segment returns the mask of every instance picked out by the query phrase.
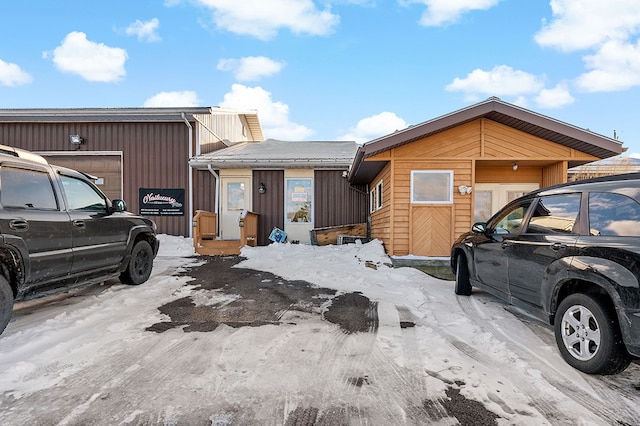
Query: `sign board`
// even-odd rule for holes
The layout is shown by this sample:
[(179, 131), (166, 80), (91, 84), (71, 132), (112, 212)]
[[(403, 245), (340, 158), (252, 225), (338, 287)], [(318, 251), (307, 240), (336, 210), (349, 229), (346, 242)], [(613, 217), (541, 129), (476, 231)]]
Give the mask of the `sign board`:
[(184, 216), (184, 207), (185, 189), (139, 188), (139, 214), (145, 216)]

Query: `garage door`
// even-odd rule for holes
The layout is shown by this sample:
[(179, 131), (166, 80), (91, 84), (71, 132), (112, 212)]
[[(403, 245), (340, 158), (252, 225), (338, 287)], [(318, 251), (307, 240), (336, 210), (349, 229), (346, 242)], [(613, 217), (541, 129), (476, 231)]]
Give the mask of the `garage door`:
[(50, 164), (71, 168), (98, 177), (96, 183), (100, 188), (111, 200), (116, 199), (122, 199), (122, 153), (99, 154), (89, 153), (78, 153), (68, 154), (39, 152), (45, 157)]

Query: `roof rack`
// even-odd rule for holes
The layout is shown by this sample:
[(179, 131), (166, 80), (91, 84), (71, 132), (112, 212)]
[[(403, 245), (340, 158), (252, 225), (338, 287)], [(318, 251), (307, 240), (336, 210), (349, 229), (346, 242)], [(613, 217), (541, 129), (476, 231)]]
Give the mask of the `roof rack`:
[(4, 145), (0, 145), (0, 155), (8, 155), (10, 156), (28, 160), (42, 164), (48, 164), (48, 161), (43, 157), (37, 154), (33, 153), (29, 151)]

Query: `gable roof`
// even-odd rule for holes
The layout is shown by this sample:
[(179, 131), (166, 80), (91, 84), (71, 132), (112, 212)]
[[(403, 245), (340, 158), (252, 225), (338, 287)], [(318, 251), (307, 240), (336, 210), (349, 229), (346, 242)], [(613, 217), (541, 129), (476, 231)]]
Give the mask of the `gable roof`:
[(210, 167), (215, 169), (248, 168), (254, 169), (263, 168), (342, 168), (347, 169), (351, 164), (359, 145), (352, 141), (307, 141), (303, 142), (291, 141), (282, 141), (269, 139), (261, 142), (243, 142), (235, 144), (229, 147), (191, 158), (189, 162), (190, 166), (197, 169), (206, 169)]
[(258, 118), (257, 110), (239, 110), (217, 107), (175, 107), (137, 108), (47, 108), (25, 109), (0, 109), (0, 123), (57, 123), (72, 122), (81, 123), (110, 122), (184, 122), (183, 113), (189, 121), (195, 121), (197, 116), (220, 114), (236, 114), (243, 117), (254, 140), (263, 140), (264, 138), (261, 125)]
[(373, 162), (365, 162), (364, 159), (394, 148), (429, 136), (480, 118), (485, 118), (529, 134), (594, 156), (602, 159), (621, 154), (624, 150), (621, 142), (531, 111), (503, 101), (496, 97), (492, 97), (487, 100), (434, 119), (418, 124), (366, 143), (359, 148), (349, 174), (349, 179), (352, 183), (359, 184), (370, 183), (385, 165), (387, 161)]

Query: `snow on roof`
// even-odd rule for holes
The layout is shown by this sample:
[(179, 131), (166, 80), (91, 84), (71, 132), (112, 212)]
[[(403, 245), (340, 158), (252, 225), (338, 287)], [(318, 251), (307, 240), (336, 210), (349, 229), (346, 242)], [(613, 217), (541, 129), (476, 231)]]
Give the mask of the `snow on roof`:
[(223, 169), (234, 168), (334, 168), (348, 168), (352, 162), (359, 145), (353, 141), (284, 141), (270, 139), (260, 142), (242, 142), (223, 149), (191, 158), (189, 162), (192, 168), (201, 169), (210, 167)]

